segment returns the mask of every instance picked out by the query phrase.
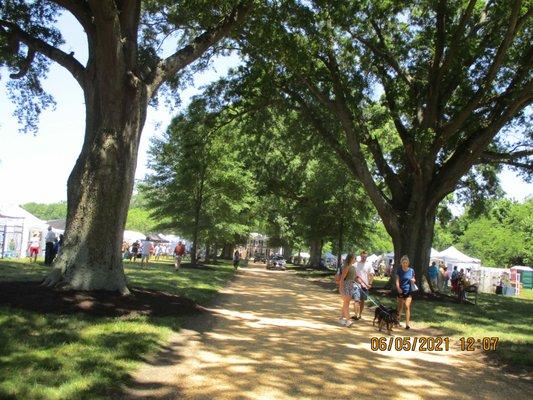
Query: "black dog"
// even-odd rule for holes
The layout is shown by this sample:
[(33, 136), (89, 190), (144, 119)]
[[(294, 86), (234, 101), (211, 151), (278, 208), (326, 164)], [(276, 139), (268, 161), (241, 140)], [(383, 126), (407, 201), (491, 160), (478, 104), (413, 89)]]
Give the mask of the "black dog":
[(378, 323), (379, 330), (380, 332), (385, 324), (389, 335), (392, 331), (393, 326), (399, 326), (398, 315), (397, 310), (380, 305), (376, 308), (373, 323), (374, 326), (377, 319)]

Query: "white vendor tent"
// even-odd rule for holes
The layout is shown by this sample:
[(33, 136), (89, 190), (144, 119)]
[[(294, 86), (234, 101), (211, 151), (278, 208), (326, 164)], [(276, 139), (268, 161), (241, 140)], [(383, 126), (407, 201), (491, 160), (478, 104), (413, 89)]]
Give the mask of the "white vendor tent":
[[(29, 239), (36, 233), (41, 237), (41, 247), (44, 248), (44, 239), (48, 226), (45, 222), (17, 205), (11, 204), (4, 204), (0, 203), (0, 243), (4, 248), (0, 250), (1, 255), (9, 252), (11, 257), (25, 257), (27, 254)], [(14, 244), (14, 250), (8, 249)]]
[[(442, 252), (438, 252), (436, 249), (432, 248), (431, 247), (430, 258), (431, 261), (436, 260), (443, 260)], [(388, 264), (392, 261), (393, 263), (394, 259), (394, 252), (390, 252), (390, 253), (385, 254), (384, 258), (388, 261), (387, 265)], [(367, 258), (370, 259), (370, 257)]]
[(146, 235), (140, 232), (128, 230), (125, 230), (123, 234), (123, 240), (131, 244), (136, 241), (140, 241), (146, 239)]
[(373, 264), (381, 257), (375, 254), (371, 254), (371, 255), (367, 257), (367, 262), (371, 263), (372, 264)]
[(459, 269), (464, 268), (479, 269), (481, 266), (481, 260), (468, 256), (457, 249), (453, 246), (450, 247), (442, 251), (439, 258), (443, 260), (448, 268), (455, 266), (458, 266)]

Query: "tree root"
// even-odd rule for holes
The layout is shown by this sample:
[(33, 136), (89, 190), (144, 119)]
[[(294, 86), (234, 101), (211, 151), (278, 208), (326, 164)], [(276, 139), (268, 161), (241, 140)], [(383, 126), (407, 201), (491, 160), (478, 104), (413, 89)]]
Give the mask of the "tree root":
[(53, 268), (44, 279), (41, 285), (44, 286), (49, 287), (53, 287), (57, 286), (63, 282), (63, 276), (62, 272), (60, 268)]

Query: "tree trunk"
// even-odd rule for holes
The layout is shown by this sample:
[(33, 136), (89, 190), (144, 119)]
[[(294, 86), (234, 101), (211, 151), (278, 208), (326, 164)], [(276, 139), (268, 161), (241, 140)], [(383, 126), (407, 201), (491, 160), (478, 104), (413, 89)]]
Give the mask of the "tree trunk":
[(222, 254), (222, 258), (225, 259), (232, 259), (233, 254), (235, 245), (229, 243), (225, 243), (223, 249)]
[(321, 256), (321, 241), (316, 239), (310, 241), (310, 253), (309, 266), (314, 268), (318, 268), (320, 260)]
[(217, 244), (215, 242), (214, 247), (213, 256), (213, 260), (216, 262), (218, 259), (218, 249), (219, 249)]
[(284, 245), (282, 249), (283, 254), (282, 254), (284, 259), (289, 262), (292, 256), (292, 246), (288, 245)]
[(203, 202), (203, 197), (204, 173), (200, 178), (199, 186), (196, 194), (194, 222), (193, 233), (193, 237), (191, 251), (191, 265), (196, 266), (198, 262), (197, 252), (198, 246), (198, 241), (200, 228), (200, 219)]
[(430, 291), (428, 280), (428, 268), (430, 260), (430, 255), (434, 231), (434, 227), (436, 214), (436, 209), (428, 205), (429, 201), (417, 201), (418, 206), (416, 208), (412, 207), (413, 213), (407, 213), (404, 217), (400, 219), (400, 234), (396, 235), (391, 235), (394, 247), (394, 268), (396, 269), (401, 265), (400, 260), (403, 255), (407, 255), (410, 260), (410, 265), (415, 271), (417, 285), (422, 292), (426, 292)]
[[(146, 116), (147, 102), (145, 89), (138, 90), (126, 84), (112, 90), (102, 84), (85, 90), (86, 114), (86, 125), (85, 140), (81, 152), (67, 183), (68, 206), (65, 239), (61, 253), (54, 262), (54, 268), (45, 280), (44, 284), (53, 285), (63, 282), (67, 287), (77, 290), (107, 290), (128, 293), (121, 255), (121, 246), (128, 208), (133, 187), (139, 141)], [(113, 97), (109, 92), (116, 93)]]
[(211, 258), (211, 248), (210, 243), (206, 242), (205, 247), (205, 259), (206, 261)]

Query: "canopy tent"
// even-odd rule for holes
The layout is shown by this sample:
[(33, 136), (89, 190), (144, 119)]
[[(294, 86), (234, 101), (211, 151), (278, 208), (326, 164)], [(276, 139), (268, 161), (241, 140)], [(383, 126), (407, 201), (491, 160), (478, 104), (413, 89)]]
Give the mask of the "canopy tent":
[(146, 239), (146, 235), (140, 232), (128, 230), (125, 230), (123, 234), (123, 240), (129, 243), (132, 243), (136, 241), (140, 241)]
[(442, 251), (439, 258), (443, 260), (449, 268), (450, 267), (457, 266), (461, 268), (481, 268), (481, 260), (468, 256), (457, 249), (453, 246), (450, 247)]
[(372, 264), (374, 264), (379, 258), (380, 260), (380, 256), (379, 256), (375, 254), (371, 254), (371, 255), (367, 257), (367, 262), (368, 262)]
[(307, 252), (299, 252), (301, 253), (296, 252), (294, 253), (293, 253), (292, 257), (299, 257), (303, 259), (308, 259), (310, 258), (310, 254)]
[(437, 251), (436, 249), (432, 248), (431, 247), (430, 258), (431, 259), (442, 259), (442, 253)]
[[(2, 238), (1, 242), (6, 246), (12, 246), (13, 241), (15, 249), (11, 252), (13, 257), (24, 257), (29, 246), (29, 239), (36, 233), (41, 237), (41, 248), (44, 248), (44, 239), (48, 226), (45, 222), (17, 205), (11, 204), (0, 204), (0, 225), (2, 233)], [(53, 230), (57, 233), (57, 230)]]
[(149, 234), (148, 236), (149, 240), (153, 242), (164, 243), (169, 243), (170, 241), (165, 238), (160, 234)]
[[(431, 248), (430, 255), (430, 261), (443, 260), (442, 255), (442, 253), (433, 248)], [(383, 258), (387, 266), (387, 267), (391, 265), (391, 263), (394, 263), (394, 257), (395, 253), (393, 252), (389, 252), (384, 255)]]

